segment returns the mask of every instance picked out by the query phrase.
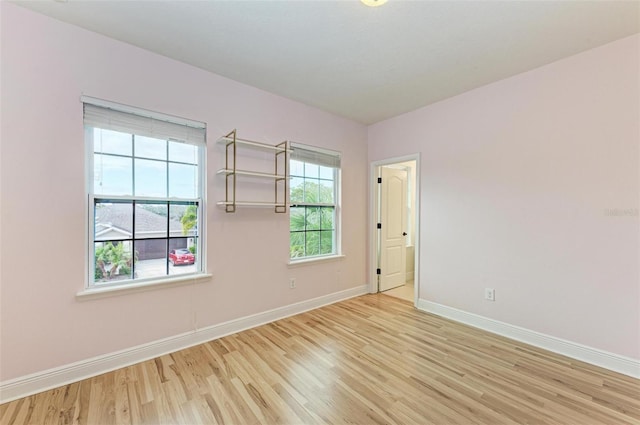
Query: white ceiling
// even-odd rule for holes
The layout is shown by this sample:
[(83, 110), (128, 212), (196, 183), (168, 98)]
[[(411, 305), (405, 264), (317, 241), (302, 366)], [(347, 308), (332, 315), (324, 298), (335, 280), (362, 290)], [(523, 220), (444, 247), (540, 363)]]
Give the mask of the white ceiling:
[(640, 32), (640, 1), (523, 1), (414, 1), (392, 0), (382, 7), (368, 8), (356, 0), (325, 1), (132, 1), (18, 1), (22, 6), (238, 81), (367, 124), (385, 119), (635, 33)]

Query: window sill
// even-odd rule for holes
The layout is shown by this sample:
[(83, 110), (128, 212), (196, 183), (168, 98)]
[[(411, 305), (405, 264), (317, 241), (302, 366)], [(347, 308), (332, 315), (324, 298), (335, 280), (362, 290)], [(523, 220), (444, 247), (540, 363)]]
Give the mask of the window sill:
[(212, 279), (212, 274), (201, 273), (158, 280), (152, 280), (118, 286), (101, 287), (93, 288), (88, 288), (81, 291), (76, 294), (77, 301), (84, 301), (133, 293), (179, 286), (201, 282)]
[(306, 265), (319, 263), (340, 260), (346, 257), (342, 254), (340, 255), (332, 255), (315, 257), (309, 258), (305, 258), (297, 260), (290, 260), (288, 264), (289, 267), (293, 267)]

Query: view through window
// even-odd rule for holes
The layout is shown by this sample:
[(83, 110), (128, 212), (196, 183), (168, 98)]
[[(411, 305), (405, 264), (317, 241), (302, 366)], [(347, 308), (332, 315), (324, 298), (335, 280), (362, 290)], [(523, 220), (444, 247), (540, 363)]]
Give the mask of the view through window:
[(204, 126), (198, 132), (187, 126), (89, 104), (85, 104), (85, 136), (90, 153), (91, 175), (89, 185), (90, 215), (93, 219), (90, 228), (91, 240), (89, 249), (92, 260), (90, 283), (94, 285), (121, 284), (137, 280), (166, 278), (172, 276), (201, 272), (203, 268), (198, 254), (202, 245), (201, 220), (203, 205), (203, 187)]
[(290, 174), (291, 178), (290, 193), (290, 259), (297, 259), (338, 254), (337, 209), (338, 189), (339, 185), (340, 157), (339, 153), (322, 150), (303, 145), (292, 144), (292, 152), (290, 162)]

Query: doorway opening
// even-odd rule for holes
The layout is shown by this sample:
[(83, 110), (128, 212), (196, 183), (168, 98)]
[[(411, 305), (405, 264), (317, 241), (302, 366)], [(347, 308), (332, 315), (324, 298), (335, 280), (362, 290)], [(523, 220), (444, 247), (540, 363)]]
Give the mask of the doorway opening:
[(418, 266), (419, 248), (419, 155), (376, 161), (371, 164), (372, 199), (371, 212), (371, 263), (374, 267), (370, 284), (370, 292), (381, 292), (411, 301), (416, 305), (419, 298)]

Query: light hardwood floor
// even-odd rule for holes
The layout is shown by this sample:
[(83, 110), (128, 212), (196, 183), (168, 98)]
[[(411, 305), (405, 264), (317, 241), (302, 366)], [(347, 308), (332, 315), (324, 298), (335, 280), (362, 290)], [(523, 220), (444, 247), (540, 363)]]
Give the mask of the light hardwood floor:
[(384, 294), (409, 301), (414, 302), (415, 295), (414, 290), (414, 281), (412, 280), (407, 282), (403, 285), (383, 292)]
[(410, 302), (380, 294), (362, 296), (302, 314), (109, 373), (9, 403), (0, 406), (0, 423), (154, 424), (472, 424), (548, 423), (553, 424), (640, 424), (640, 381), (415, 310)]

